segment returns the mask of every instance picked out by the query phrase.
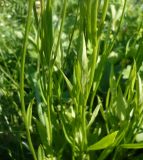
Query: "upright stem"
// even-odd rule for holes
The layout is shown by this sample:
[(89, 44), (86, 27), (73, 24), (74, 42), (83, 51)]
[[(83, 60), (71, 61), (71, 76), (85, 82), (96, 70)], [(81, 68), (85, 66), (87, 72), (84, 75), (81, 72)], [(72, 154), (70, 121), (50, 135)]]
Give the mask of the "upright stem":
[(52, 129), (51, 114), (51, 106), (52, 108), (51, 104), (51, 100), (52, 96), (51, 97), (52, 89), (52, 72), (50, 68), (49, 72), (49, 76), (48, 81), (49, 81), (48, 90), (47, 105), (48, 109), (47, 107), (48, 111), (47, 113), (48, 113), (49, 130), (49, 136), (48, 134), (49, 138), (49, 144), (51, 148), (52, 146), (52, 140), (53, 142), (52, 137)]
[(85, 103), (87, 102), (88, 98), (92, 85), (94, 78), (94, 74), (96, 65), (98, 50), (98, 44), (99, 44), (97, 35), (98, 27), (97, 21), (98, 19), (98, 8), (99, 0), (95, 0), (97, 1), (93, 2), (92, 15), (93, 15), (91, 19), (92, 22), (91, 23), (92, 31), (91, 29), (92, 37), (91, 37), (93, 48), (92, 61), (90, 74), (90, 78), (88, 86), (87, 93), (86, 91)]
[(36, 154), (32, 143), (30, 132), (28, 126), (26, 111), (25, 107), (24, 92), (24, 82), (25, 62), (26, 52), (28, 40), (28, 35), (30, 30), (31, 18), (33, 3), (34, 1), (33, 0), (29, 0), (29, 6), (27, 20), (25, 32), (23, 47), (22, 55), (21, 60), (21, 67), (20, 82), (20, 95), (21, 105), (23, 118), (26, 130), (27, 138), (29, 145), (31, 151), (33, 156), (34, 160), (37, 160)]

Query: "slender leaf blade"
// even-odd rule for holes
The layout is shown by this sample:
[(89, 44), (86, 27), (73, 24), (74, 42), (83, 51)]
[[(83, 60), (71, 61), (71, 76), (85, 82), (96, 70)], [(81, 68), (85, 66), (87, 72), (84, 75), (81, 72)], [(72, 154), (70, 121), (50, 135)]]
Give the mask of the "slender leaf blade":
[(143, 143), (135, 143), (131, 144), (125, 144), (119, 145), (123, 148), (130, 149), (142, 149), (143, 147)]
[(104, 149), (112, 145), (114, 142), (117, 135), (118, 131), (116, 131), (102, 138), (101, 140), (90, 146), (89, 146), (87, 150), (89, 151), (92, 150), (99, 150)]

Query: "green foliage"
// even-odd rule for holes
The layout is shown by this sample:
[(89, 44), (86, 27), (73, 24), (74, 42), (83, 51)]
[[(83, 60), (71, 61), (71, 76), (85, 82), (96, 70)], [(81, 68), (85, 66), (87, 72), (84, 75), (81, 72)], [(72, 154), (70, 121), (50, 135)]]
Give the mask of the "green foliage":
[(88, 150), (99, 150), (104, 149), (111, 146), (114, 142), (117, 134), (119, 132), (116, 131), (102, 138), (101, 140), (94, 144), (88, 147)]
[[(120, 0), (116, 1), (110, 0), (103, 1), (97, 0), (64, 0), (58, 1), (46, 0), (42, 0), (38, 3), (33, 0), (25, 1), (16, 0), (10, 1), (1, 0), (0, 5), (1, 17), (0, 28), (0, 32), (2, 36), (0, 43), (0, 139), (0, 156), (4, 159), (32, 159), (36, 160), (73, 159), (90, 160), (99, 159), (97, 160), (111, 159), (115, 160), (122, 159), (135, 159), (139, 160), (142, 154), (138, 155), (143, 146), (143, 115), (143, 101), (142, 82), (143, 78), (142, 74), (143, 68), (142, 63), (143, 59), (142, 52), (143, 47), (142, 4), (142, 0), (138, 1), (133, 0), (129, 1), (125, 0)], [(11, 138), (3, 141), (4, 136)]]

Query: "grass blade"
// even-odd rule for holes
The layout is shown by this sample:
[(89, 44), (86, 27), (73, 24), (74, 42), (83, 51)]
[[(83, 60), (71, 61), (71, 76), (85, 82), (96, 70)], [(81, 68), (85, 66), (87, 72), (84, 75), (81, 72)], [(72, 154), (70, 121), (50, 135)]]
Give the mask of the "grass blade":
[(119, 146), (126, 149), (142, 149), (143, 147), (143, 143), (139, 143), (135, 144), (123, 144)]

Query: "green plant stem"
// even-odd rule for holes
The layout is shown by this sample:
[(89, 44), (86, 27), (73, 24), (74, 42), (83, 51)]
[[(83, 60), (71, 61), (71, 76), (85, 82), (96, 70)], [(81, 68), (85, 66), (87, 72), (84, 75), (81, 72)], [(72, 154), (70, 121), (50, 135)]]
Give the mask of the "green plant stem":
[(54, 62), (57, 56), (60, 43), (62, 31), (63, 30), (63, 26), (65, 18), (66, 13), (67, 1), (68, 0), (64, 0), (64, 4), (62, 12), (61, 20), (60, 29), (57, 42), (55, 51), (54, 60)]
[(48, 82), (49, 82), (48, 91), (47, 103), (47, 107), (48, 111), (47, 112), (48, 116), (49, 128), (49, 133), (48, 131), (49, 135), (49, 144), (52, 148), (52, 140), (53, 142), (52, 133), (52, 129), (51, 114), (51, 109), (52, 105), (51, 107), (51, 101), (50, 101), (52, 97), (51, 95), (52, 89), (52, 71), (50, 68)]
[(91, 6), (92, 1), (91, 0), (87, 0), (86, 2), (87, 8), (87, 16), (88, 14), (87, 19), (87, 29), (89, 37), (90, 39), (91, 35), (91, 8), (92, 4)]
[(100, 27), (100, 29), (98, 35), (98, 40), (100, 38), (104, 25), (105, 20), (107, 13), (109, 2), (109, 0), (106, 0), (104, 3), (102, 13), (103, 13), (102, 16), (99, 27)]
[(95, 1), (93, 5), (94, 5), (93, 10), (93, 16), (92, 14), (93, 18), (93, 23), (90, 24), (93, 26), (92, 35), (93, 33), (92, 39), (93, 51), (92, 58), (93, 56), (92, 60), (91, 69), (90, 75), (90, 78), (87, 91), (85, 98), (85, 103), (87, 102), (90, 92), (94, 78), (94, 74), (95, 70), (97, 57), (98, 49), (98, 45), (99, 43), (97, 37), (97, 33), (98, 25), (97, 27), (98, 13), (98, 5), (99, 1), (97, 1), (99, 0)]
[(23, 118), (26, 130), (27, 138), (29, 145), (31, 151), (33, 156), (34, 160), (37, 160), (36, 154), (32, 143), (30, 132), (28, 127), (28, 123), (27, 119), (25, 106), (24, 93), (24, 82), (25, 66), (25, 62), (26, 52), (28, 41), (28, 36), (30, 29), (31, 22), (31, 18), (33, 3), (34, 1), (33, 0), (29, 0), (29, 5), (28, 14), (26, 26), (24, 39), (23, 50), (21, 60), (21, 67), (20, 82), (20, 95), (21, 105)]
[[(95, 76), (95, 80), (97, 83), (96, 82), (96, 87), (92, 95), (91, 99), (90, 108), (90, 112), (91, 112), (93, 104), (94, 98), (96, 94), (96, 92), (100, 83), (101, 78), (103, 73), (104, 68), (104, 64), (113, 47), (116, 41), (118, 34), (120, 30), (121, 25), (123, 18), (124, 14), (127, 1), (128, 0), (125, 0), (123, 8), (121, 17), (119, 23), (117, 31), (115, 34), (112, 42), (108, 48), (106, 47), (105, 46), (104, 52), (101, 59), (101, 63), (98, 65), (102, 66), (100, 67), (99, 68), (97, 71), (101, 70), (100, 71), (100, 73), (97, 72), (97, 74), (96, 72), (97, 76)], [(103, 23), (103, 20), (105, 20), (105, 16), (107, 12), (108, 5), (106, 1), (106, 3), (104, 8), (105, 12), (103, 13), (103, 17), (101, 23), (101, 27)], [(98, 37), (98, 41), (99, 39), (100, 37)], [(100, 36), (101, 32), (99, 35)], [(102, 26), (101, 28), (103, 28)], [(99, 79), (96, 79), (97, 78)]]

